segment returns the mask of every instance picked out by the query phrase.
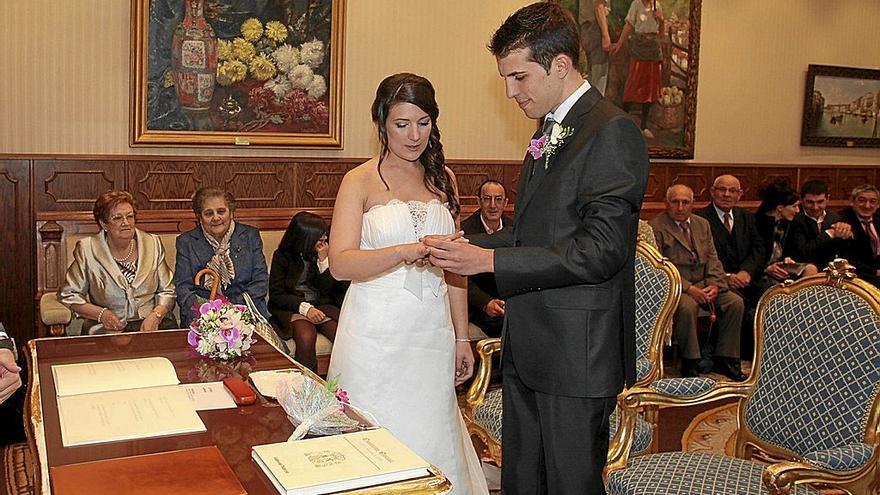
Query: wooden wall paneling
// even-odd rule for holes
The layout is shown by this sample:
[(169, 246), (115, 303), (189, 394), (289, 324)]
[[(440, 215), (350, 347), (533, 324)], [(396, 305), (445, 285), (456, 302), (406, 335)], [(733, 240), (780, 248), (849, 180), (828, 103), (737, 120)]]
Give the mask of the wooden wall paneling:
[(300, 162), (293, 165), (296, 172), (296, 179), (293, 187), (296, 206), (306, 208), (328, 208), (332, 210), (338, 190), (345, 173), (359, 165), (363, 161), (330, 161), (326, 162)]
[(510, 188), (505, 183), (505, 165), (502, 163), (456, 163), (449, 165), (456, 177), (460, 201), (463, 210), (467, 207), (468, 209), (475, 210), (479, 208), (478, 188), (485, 181), (491, 179), (498, 181), (505, 185), (505, 189)]
[(206, 184), (210, 178), (206, 176), (206, 169), (198, 162), (174, 161), (130, 161), (126, 163), (127, 184), (139, 210), (172, 209), (191, 209), (191, 198), (196, 189)]
[(709, 187), (713, 181), (712, 168), (707, 166), (700, 166), (673, 164), (667, 164), (667, 172), (666, 183), (663, 187), (663, 196), (665, 196), (665, 192), (668, 187), (674, 184), (683, 184), (688, 186), (694, 191), (695, 202), (704, 202), (709, 200)]
[(34, 174), (34, 206), (36, 211), (92, 211), (95, 199), (100, 194), (109, 190), (126, 188), (124, 160), (35, 160), (33, 164)]
[(832, 197), (838, 200), (844, 200), (849, 204), (852, 190), (854, 187), (868, 183), (878, 186), (877, 177), (877, 168), (837, 168), (838, 175), (832, 189)]
[(30, 160), (0, 160), (0, 197), (3, 201), (3, 207), (0, 211), (0, 239), (2, 239), (2, 250), (6, 263), (0, 281), (0, 318), (8, 332), (22, 344), (34, 336), (35, 301), (34, 264), (35, 254), (33, 230), (34, 220), (32, 204), (32, 187), (31, 164)]
[(295, 178), (295, 168), (292, 163), (274, 162), (257, 163), (245, 162), (243, 163), (216, 163), (212, 165), (215, 171), (216, 185), (231, 192), (236, 199), (237, 208), (290, 208), (295, 206), (294, 186)]

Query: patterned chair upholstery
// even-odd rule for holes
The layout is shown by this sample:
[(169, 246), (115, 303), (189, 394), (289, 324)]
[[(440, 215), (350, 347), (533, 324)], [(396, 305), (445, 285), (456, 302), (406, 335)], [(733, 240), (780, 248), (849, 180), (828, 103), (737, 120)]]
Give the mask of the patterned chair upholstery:
[[(671, 320), (680, 296), (680, 277), (675, 267), (661, 256), (655, 247), (639, 240), (636, 247), (635, 268), (637, 372), (637, 386), (646, 386), (662, 376), (662, 347), (667, 335), (671, 330)], [(488, 390), (493, 354), (501, 350), (500, 338), (481, 340), (476, 347), (480, 362), (475, 378), (468, 392), (463, 415), (470, 434), (477, 437), (487, 446), (490, 456), (497, 465), (501, 465), (501, 439), (502, 393), (500, 389)], [(635, 454), (647, 452), (653, 443), (653, 424), (640, 415), (635, 421), (635, 440), (631, 451)], [(612, 415), (610, 437), (614, 438), (618, 428), (619, 420), (616, 410)]]
[[(751, 376), (743, 383), (719, 383), (708, 390), (688, 397), (666, 395), (654, 387), (632, 388), (618, 398), (618, 409), (622, 411), (623, 437), (612, 444), (606, 474), (609, 495), (695, 493), (706, 494), (818, 494), (825, 486), (855, 495), (880, 492), (880, 298), (880, 290), (854, 276), (846, 260), (835, 260), (824, 273), (776, 286), (763, 295), (756, 311), (756, 358)], [(694, 405), (727, 398), (738, 398), (738, 426), (735, 457), (694, 453), (670, 452), (629, 459), (629, 442), (637, 411), (645, 407)]]

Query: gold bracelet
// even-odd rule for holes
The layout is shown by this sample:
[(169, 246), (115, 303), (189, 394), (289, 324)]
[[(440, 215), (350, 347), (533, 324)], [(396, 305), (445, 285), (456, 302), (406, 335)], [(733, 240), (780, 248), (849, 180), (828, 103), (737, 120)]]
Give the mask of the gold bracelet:
[(154, 315), (160, 320), (164, 319), (164, 315), (158, 311), (153, 310), (152, 313)]
[(98, 312), (97, 319), (98, 323), (100, 323), (103, 325), (102, 319), (103, 315), (107, 309), (108, 308), (104, 307)]

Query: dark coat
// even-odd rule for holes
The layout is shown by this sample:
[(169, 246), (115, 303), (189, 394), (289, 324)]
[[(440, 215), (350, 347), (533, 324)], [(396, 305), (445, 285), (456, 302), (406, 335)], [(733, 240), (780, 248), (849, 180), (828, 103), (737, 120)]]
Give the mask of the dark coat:
[(634, 261), (638, 217), (646, 184), (649, 163), (646, 147), (638, 126), (593, 87), (576, 102), (561, 124), (574, 130), (548, 162), (527, 155), (520, 175), (514, 226), (492, 236), (476, 236), (471, 242), (494, 249), (495, 278), (500, 294), (506, 301), (503, 355), (510, 355), (520, 380), (531, 389), (548, 394), (576, 397), (613, 397), (635, 380)]
[(839, 213), (826, 210), (826, 215), (822, 222), (821, 230), (816, 222), (801, 211), (795, 217), (790, 228), (789, 237), (784, 254), (800, 262), (813, 263), (821, 270), (845, 249), (845, 240), (832, 238), (826, 233), (834, 224), (843, 220)]
[[(267, 318), (270, 316), (266, 303), (268, 273), (261, 236), (256, 228), (237, 222), (229, 243), (231, 256), (235, 270), (235, 277), (225, 289), (218, 289), (227, 298), (235, 304), (244, 304), (243, 292), (247, 292), (262, 315)], [(181, 318), (181, 327), (187, 328), (195, 315), (191, 309), (199, 298), (208, 299), (211, 289), (195, 285), (194, 277), (197, 272), (205, 268), (215, 253), (200, 225), (195, 228), (178, 236), (176, 240), (176, 259), (174, 281)]]
[(755, 216), (751, 212), (739, 207), (732, 207), (733, 221), (733, 231), (729, 232), (718, 217), (714, 207), (711, 203), (706, 207), (695, 211), (696, 214), (708, 220), (718, 257), (723, 266), (725, 273), (737, 273), (744, 270), (749, 273), (753, 280), (757, 280), (762, 274), (765, 267), (764, 260), (766, 255), (762, 238), (757, 229)]
[[(870, 282), (876, 286), (880, 287), (880, 279), (877, 275), (877, 271), (880, 267), (880, 257), (875, 256), (872, 250), (870, 238), (854, 209), (850, 207), (841, 212), (842, 220), (852, 225), (853, 238), (846, 241), (842, 255), (851, 265), (855, 266), (858, 276)], [(875, 230), (880, 234), (880, 220), (875, 215), (873, 222)]]
[[(482, 273), (468, 277), (468, 298), (469, 312), (472, 318), (476, 312), (482, 312), (483, 309), (490, 300), (499, 298), (499, 294), (494, 275), (490, 273)], [(486, 230), (480, 217), (482, 210), (478, 210), (461, 223), (461, 230), (469, 237), (476, 234), (486, 234)], [(508, 216), (502, 214), (502, 229), (496, 232), (496, 234), (510, 228), (512, 221)]]

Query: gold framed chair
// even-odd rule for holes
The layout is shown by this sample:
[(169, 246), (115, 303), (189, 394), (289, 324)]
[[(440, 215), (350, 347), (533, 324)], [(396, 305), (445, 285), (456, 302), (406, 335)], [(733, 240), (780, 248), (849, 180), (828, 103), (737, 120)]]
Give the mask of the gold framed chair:
[[(681, 292), (680, 276), (674, 265), (660, 255), (656, 248), (640, 240), (636, 247), (635, 265), (637, 386), (645, 386), (659, 379), (663, 373), (662, 352), (664, 343), (671, 330), (672, 316), (678, 303)], [(475, 378), (468, 391), (463, 409), (463, 416), (470, 435), (479, 439), (487, 448), (489, 456), (496, 465), (500, 466), (502, 461), (501, 448), (502, 389), (489, 389), (492, 365), (492, 355), (501, 351), (501, 339), (489, 338), (479, 342), (476, 347), (479, 363)], [(642, 453), (651, 450), (653, 440), (654, 416), (650, 410), (645, 419), (640, 416), (636, 423), (636, 441), (633, 447), (633, 453)], [(611, 418), (611, 436), (613, 439), (619, 422), (615, 410)]]
[[(832, 261), (825, 273), (779, 284), (765, 293), (758, 304), (755, 325), (757, 352), (751, 376), (743, 383), (719, 382), (705, 392), (689, 397), (671, 396), (649, 386), (630, 389), (617, 398), (622, 420), (619, 436), (612, 440), (606, 472), (606, 486), (610, 495), (691, 493), (712, 494), (820, 494), (820, 489), (831, 488), (858, 495), (880, 492), (880, 294), (880, 289), (855, 277), (853, 269), (844, 259)], [(703, 404), (726, 398), (738, 399), (736, 457), (701, 453), (667, 452), (631, 458), (629, 446), (633, 441), (637, 412), (646, 407), (671, 407)]]

